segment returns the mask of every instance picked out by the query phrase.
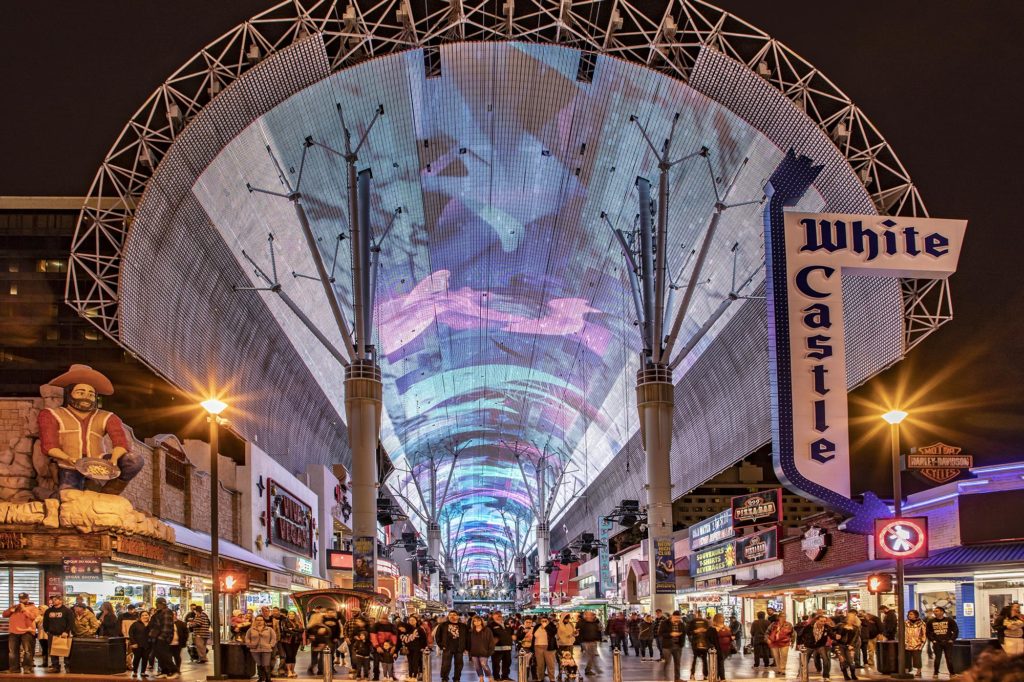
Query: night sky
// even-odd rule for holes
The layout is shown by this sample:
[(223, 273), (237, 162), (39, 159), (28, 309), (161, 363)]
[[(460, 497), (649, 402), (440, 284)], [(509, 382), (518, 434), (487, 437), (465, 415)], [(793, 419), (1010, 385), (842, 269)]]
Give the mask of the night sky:
[[(853, 393), (854, 490), (874, 487), (884, 494), (888, 487), (887, 447), (877, 414), (897, 402), (912, 412), (905, 430), (905, 446), (944, 442), (961, 446), (980, 463), (1024, 459), (1024, 291), (1020, 285), (1022, 236), (1019, 202), (1024, 194), (1018, 168), (1024, 148), (1020, 111), (1024, 111), (1016, 45), (1024, 18), (1024, 3), (996, 2), (860, 0), (856, 3), (822, 3), (811, 0), (723, 1), (718, 4), (771, 34), (809, 60), (853, 99), (887, 138), (914, 179), (932, 216), (970, 220), (959, 272), (952, 280), (955, 320), (931, 336), (903, 362)], [(105, 153), (129, 117), (162, 80), (211, 40), (271, 4), (257, 1), (157, 0), (48, 1), (6, 0), (0, 10), (0, 76), (5, 92), (0, 110), (3, 161), (0, 165), (0, 195), (84, 195)]]

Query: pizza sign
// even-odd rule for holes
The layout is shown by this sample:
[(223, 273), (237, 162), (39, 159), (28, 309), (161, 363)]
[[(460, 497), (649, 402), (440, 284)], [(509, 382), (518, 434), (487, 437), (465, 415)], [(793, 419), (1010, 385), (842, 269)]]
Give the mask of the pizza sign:
[(973, 466), (973, 456), (962, 454), (962, 448), (948, 445), (940, 442), (929, 446), (919, 447), (907, 456), (907, 469), (914, 471), (930, 481), (940, 485), (951, 481)]

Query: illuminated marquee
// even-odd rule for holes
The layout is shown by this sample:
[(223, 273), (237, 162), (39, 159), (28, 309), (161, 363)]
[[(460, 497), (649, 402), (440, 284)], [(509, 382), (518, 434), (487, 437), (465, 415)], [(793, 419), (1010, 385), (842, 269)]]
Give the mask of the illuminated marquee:
[(273, 480), (268, 481), (268, 506), (269, 544), (273, 545), (312, 557), (312, 508), (300, 500)]
[(884, 277), (942, 279), (956, 272), (967, 221), (866, 215), (814, 214), (784, 211), (804, 194), (821, 170), (805, 157), (796, 157), (792, 150), (766, 185), (765, 224), (770, 367), (773, 386), (773, 455), (777, 476), (791, 489), (854, 517), (858, 524), (849, 529), (870, 533), (872, 520), (886, 511), (881, 506), (869, 517), (861, 505), (851, 500), (845, 333), (842, 280), (847, 275)]

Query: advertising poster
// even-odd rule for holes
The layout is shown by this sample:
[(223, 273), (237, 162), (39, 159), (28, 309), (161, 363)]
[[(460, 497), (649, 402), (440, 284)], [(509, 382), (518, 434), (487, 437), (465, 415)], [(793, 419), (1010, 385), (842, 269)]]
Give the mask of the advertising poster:
[(675, 576), (675, 567), (674, 544), (671, 536), (654, 538), (655, 562), (655, 589), (657, 594), (674, 594), (676, 589)]
[(778, 559), (778, 529), (776, 527), (752, 535), (737, 539), (735, 543), (736, 565), (748, 565)]
[(734, 542), (720, 545), (695, 552), (690, 555), (691, 563), (691, 576), (697, 576), (729, 570), (735, 567), (736, 562)]
[(375, 538), (371, 536), (359, 536), (354, 539), (353, 546), (353, 588), (357, 590), (374, 591), (375, 565)]
[(97, 558), (63, 558), (63, 569), (65, 578), (75, 578), (91, 580), (102, 581), (103, 577), (102, 566), (102, 561)]

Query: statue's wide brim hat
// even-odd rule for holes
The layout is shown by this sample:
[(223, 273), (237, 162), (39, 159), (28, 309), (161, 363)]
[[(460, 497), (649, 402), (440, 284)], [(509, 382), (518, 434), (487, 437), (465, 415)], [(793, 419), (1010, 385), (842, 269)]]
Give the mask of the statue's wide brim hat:
[(111, 381), (103, 374), (87, 365), (79, 364), (72, 364), (69, 370), (49, 382), (50, 385), (64, 388), (80, 384), (86, 384), (93, 387), (97, 394), (104, 395), (111, 395), (114, 391)]

